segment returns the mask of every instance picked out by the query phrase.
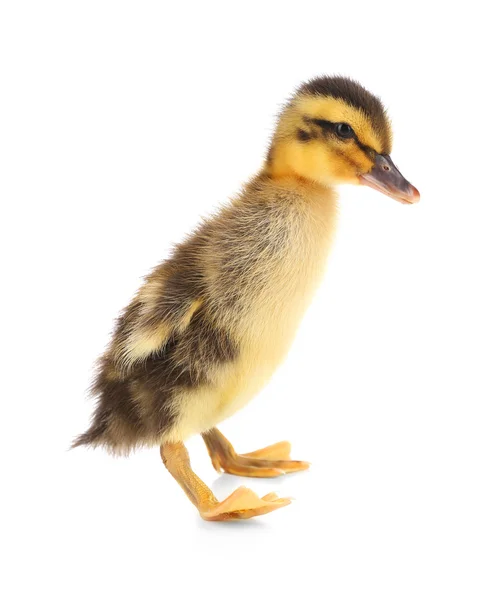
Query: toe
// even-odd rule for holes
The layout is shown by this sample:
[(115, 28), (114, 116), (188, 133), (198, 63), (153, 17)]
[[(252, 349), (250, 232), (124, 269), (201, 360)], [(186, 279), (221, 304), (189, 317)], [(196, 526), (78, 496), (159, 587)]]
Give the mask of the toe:
[(310, 467), (310, 463), (305, 461), (287, 460), (272, 460), (260, 458), (248, 458), (238, 454), (233, 461), (223, 468), (228, 472), (247, 476), (262, 477), (271, 477), (288, 473), (306, 470)]
[(260, 463), (251, 465), (234, 460), (236, 461), (230, 461), (222, 467), (226, 473), (239, 476), (263, 478), (274, 478), (285, 474), (286, 471), (273, 465), (261, 464)]
[(272, 492), (267, 494), (261, 498), (264, 501), (273, 501), (278, 499), (279, 498), (278, 495), (274, 492)]
[(244, 454), (245, 457), (250, 458), (272, 459), (277, 460), (285, 460), (290, 458), (291, 448), (290, 442), (286, 441), (282, 441), (256, 451)]

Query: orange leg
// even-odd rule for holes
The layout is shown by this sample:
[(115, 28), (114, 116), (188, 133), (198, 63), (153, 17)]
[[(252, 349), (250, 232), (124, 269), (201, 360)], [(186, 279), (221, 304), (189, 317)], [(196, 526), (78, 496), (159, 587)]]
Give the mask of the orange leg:
[(289, 442), (281, 442), (251, 453), (238, 455), (234, 448), (218, 429), (214, 428), (202, 435), (209, 452), (214, 468), (218, 471), (222, 470), (228, 473), (242, 476), (257, 477), (275, 477), (287, 473), (309, 469), (309, 462), (289, 460), (290, 448)]
[(271, 512), (289, 504), (291, 499), (285, 498), (278, 498), (277, 494), (271, 493), (261, 498), (247, 487), (241, 487), (236, 490), (227, 498), (220, 503), (211, 491), (196, 474), (192, 471), (188, 453), (183, 443), (179, 442), (170, 444), (163, 444), (160, 449), (162, 459), (166, 467), (182, 488), (191, 501), (199, 511), (202, 518), (211, 521), (220, 521), (242, 519), (246, 519)]

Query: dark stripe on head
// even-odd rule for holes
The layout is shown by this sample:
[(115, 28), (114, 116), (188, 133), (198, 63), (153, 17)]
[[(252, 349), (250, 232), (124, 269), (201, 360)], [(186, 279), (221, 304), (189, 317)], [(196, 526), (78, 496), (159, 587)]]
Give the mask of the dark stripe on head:
[[(318, 126), (321, 130), (325, 136), (335, 135), (335, 127), (338, 124), (327, 120), (308, 117), (304, 117), (305, 122), (309, 124), (313, 124)], [(360, 141), (355, 132), (353, 132), (353, 139), (357, 145), (367, 156), (370, 160), (375, 160), (377, 153), (374, 149)]]
[(312, 139), (316, 137), (314, 134), (304, 130), (300, 128), (297, 132), (297, 137), (299, 141), (304, 142), (310, 141)]
[(336, 124), (330, 121), (322, 119), (307, 117), (307, 116), (303, 118), (307, 123), (315, 125), (319, 127), (323, 135), (329, 135), (334, 133), (334, 128)]

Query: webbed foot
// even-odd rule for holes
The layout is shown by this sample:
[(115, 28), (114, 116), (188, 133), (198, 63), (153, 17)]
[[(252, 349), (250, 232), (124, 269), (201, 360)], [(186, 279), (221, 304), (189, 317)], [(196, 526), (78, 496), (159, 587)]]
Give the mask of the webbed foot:
[(237, 454), (231, 444), (218, 429), (214, 428), (202, 435), (208, 449), (214, 468), (218, 471), (223, 471), (230, 474), (252, 477), (276, 477), (288, 473), (309, 469), (310, 463), (303, 461), (289, 460), (291, 446), (289, 442), (280, 442), (256, 451), (245, 454)]

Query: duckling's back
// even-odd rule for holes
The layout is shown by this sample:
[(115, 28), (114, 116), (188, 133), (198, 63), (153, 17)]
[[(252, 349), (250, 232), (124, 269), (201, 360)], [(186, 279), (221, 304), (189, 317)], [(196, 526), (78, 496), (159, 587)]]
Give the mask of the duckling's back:
[(103, 445), (115, 452), (126, 452), (139, 445), (161, 444), (166, 441), (178, 441), (211, 428), (247, 403), (267, 381), (287, 352), (301, 318), (319, 281), (335, 228), (336, 209), (334, 193), (291, 181), (275, 181), (263, 174), (251, 181), (237, 198), (212, 218), (204, 221), (194, 233), (176, 248), (172, 256), (153, 271), (118, 321), (110, 348), (101, 359), (93, 391), (98, 400), (91, 428), (73, 443)]

